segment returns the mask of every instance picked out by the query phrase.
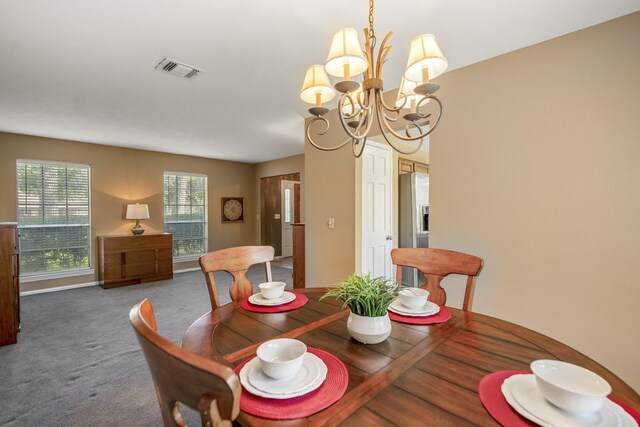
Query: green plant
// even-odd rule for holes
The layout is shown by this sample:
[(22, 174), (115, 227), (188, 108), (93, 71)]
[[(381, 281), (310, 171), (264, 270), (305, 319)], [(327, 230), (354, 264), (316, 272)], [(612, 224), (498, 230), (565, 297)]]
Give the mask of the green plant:
[(328, 290), (321, 298), (332, 297), (343, 301), (343, 307), (348, 307), (353, 313), (361, 316), (372, 317), (382, 316), (387, 313), (387, 309), (393, 300), (397, 298), (400, 287), (391, 281), (383, 277), (372, 278), (369, 274), (362, 276), (355, 273), (337, 286)]

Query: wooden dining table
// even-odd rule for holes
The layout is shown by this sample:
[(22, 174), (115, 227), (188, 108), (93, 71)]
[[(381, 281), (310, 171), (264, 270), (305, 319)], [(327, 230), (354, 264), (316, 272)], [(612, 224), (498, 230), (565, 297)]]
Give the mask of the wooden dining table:
[(325, 289), (296, 289), (310, 298), (306, 306), (292, 311), (277, 313), (257, 313), (244, 310), (237, 301), (212, 310), (193, 323), (184, 336), (182, 342), (183, 347), (202, 356), (218, 360), (233, 366), (254, 355), (259, 344), (270, 339), (288, 337), (303, 341), (307, 346), (322, 349), (338, 357), (348, 368), (349, 384), (345, 395), (331, 406), (307, 418), (284, 421), (266, 420), (241, 412), (236, 422), (244, 426), (339, 425), (344, 426), (432, 425), (436, 426), (497, 425), (484, 408), (478, 396), (478, 382), (486, 375), (499, 370), (528, 370), (530, 362), (537, 359), (558, 359), (583, 366), (603, 376), (613, 386), (611, 397), (634, 408), (640, 407), (640, 396), (622, 380), (601, 365), (565, 344), (521, 326), (485, 315), (449, 308), (452, 318), (445, 323), (429, 325), (414, 325), (392, 322), (391, 336), (382, 343), (371, 345), (360, 344), (349, 336), (346, 326), (349, 311), (333, 298), (321, 299)]

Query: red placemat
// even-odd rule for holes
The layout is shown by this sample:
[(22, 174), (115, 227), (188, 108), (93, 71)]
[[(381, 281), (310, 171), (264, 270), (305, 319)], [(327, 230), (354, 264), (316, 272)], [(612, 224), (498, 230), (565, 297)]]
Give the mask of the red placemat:
[(537, 426), (537, 424), (530, 421), (520, 415), (509, 405), (501, 391), (501, 387), (505, 379), (515, 374), (528, 374), (531, 372), (523, 371), (497, 371), (482, 378), (478, 387), (478, 391), (481, 402), (487, 411), (497, 422), (503, 426), (516, 427), (522, 427)]
[(288, 303), (274, 306), (268, 306), (256, 305), (249, 302), (247, 297), (240, 302), (242, 308), (248, 311), (256, 312), (261, 313), (275, 313), (288, 311), (296, 309), (301, 307), (305, 305), (308, 301), (307, 296), (301, 293), (296, 292), (288, 291), (293, 293), (296, 297), (294, 300)]
[(389, 317), (391, 320), (403, 323), (421, 325), (435, 324), (439, 323), (443, 323), (447, 321), (451, 318), (451, 313), (445, 306), (441, 306), (440, 310), (437, 314), (429, 316), (421, 317), (404, 316), (390, 311), (388, 311)]
[[(531, 374), (531, 372), (525, 371), (515, 371), (498, 371), (483, 377), (479, 384), (478, 389), (480, 399), (487, 412), (499, 423), (504, 426), (522, 427), (537, 426), (537, 424), (530, 421), (518, 414), (508, 403), (502, 394), (501, 387), (504, 381), (511, 376), (517, 374)], [(633, 417), (636, 421), (640, 423), (640, 413), (634, 409), (627, 405), (614, 399), (610, 399), (621, 407)]]
[[(330, 406), (343, 396), (348, 386), (348, 372), (346, 366), (336, 357), (322, 350), (308, 347), (309, 352), (319, 357), (326, 365), (328, 370), (326, 379), (319, 388), (305, 395), (288, 399), (270, 399), (254, 395), (246, 391), (243, 386), (240, 402), (240, 410), (248, 414), (268, 419), (281, 420), (295, 419), (309, 416)], [(238, 375), (243, 366), (254, 358), (252, 357), (239, 364), (234, 370)]]

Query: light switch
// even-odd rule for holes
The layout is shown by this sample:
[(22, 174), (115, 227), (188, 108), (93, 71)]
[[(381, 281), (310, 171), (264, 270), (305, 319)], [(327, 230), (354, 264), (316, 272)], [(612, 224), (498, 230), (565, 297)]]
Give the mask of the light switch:
[(335, 223), (334, 218), (329, 218), (328, 221), (328, 228), (330, 229), (334, 229), (335, 227)]
[(281, 219), (281, 214), (275, 214), (274, 217), (274, 219)]

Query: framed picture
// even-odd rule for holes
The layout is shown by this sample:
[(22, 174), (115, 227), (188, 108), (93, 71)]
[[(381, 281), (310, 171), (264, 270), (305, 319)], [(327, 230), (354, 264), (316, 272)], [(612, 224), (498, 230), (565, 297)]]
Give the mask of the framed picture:
[(222, 223), (235, 223), (244, 221), (244, 197), (221, 197)]

